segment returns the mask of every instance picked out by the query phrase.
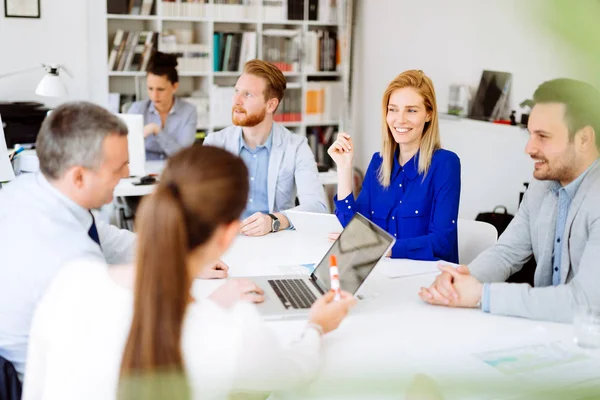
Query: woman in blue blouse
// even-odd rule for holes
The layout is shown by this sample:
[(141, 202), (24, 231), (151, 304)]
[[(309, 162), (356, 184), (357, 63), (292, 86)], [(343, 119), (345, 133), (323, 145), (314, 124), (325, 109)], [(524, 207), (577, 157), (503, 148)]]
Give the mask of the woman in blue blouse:
[(146, 155), (147, 160), (163, 159), (194, 143), (197, 124), (197, 111), (195, 106), (175, 97), (175, 93), (178, 87), (177, 59), (175, 55), (157, 52), (156, 51), (149, 62), (147, 69), (147, 90), (149, 99), (133, 103), (127, 113), (132, 114), (142, 114), (144, 118), (144, 131)]
[(443, 260), (458, 263), (457, 224), (460, 193), (460, 160), (455, 153), (441, 149), (435, 93), (432, 82), (422, 71), (408, 70), (397, 76), (388, 86), (384, 93), (382, 102), (383, 150), (374, 154), (366, 173), (361, 192), (355, 201), (352, 192), (352, 164), (354, 149), (351, 137), (345, 133), (340, 133), (328, 152), (337, 165), (338, 177), (338, 192), (335, 200), (336, 214), (344, 227), (357, 211), (397, 238), (391, 252), (391, 258), (406, 258), (422, 260)]

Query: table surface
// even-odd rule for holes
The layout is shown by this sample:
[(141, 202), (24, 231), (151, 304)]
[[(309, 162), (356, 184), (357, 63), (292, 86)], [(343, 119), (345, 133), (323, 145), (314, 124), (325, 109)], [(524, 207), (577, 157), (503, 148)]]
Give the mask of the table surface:
[[(363, 297), (338, 329), (325, 337), (323, 366), (318, 378), (309, 385), (287, 393), (273, 394), (274, 398), (350, 398), (354, 399), (403, 398), (409, 385), (411, 390), (440, 391), (443, 397), (414, 397), (451, 399), (458, 398), (514, 398), (525, 393), (527, 398), (532, 398), (532, 392), (547, 389), (555, 396), (558, 392), (552, 388), (552, 382), (562, 385), (587, 379), (590, 372), (592, 377), (600, 377), (600, 357), (597, 352), (584, 351), (573, 344), (573, 328), (571, 324), (562, 324), (490, 315), (475, 309), (454, 309), (431, 306), (422, 302), (417, 295), (419, 288), (430, 284), (435, 276), (429, 263), (423, 263), (423, 273), (415, 273), (416, 260), (388, 260), (376, 267), (360, 290)], [(292, 265), (319, 262), (331, 245), (324, 232), (310, 235), (295, 231), (284, 231), (257, 238), (239, 236), (223, 258), (229, 266), (232, 277), (289, 273), (307, 270)], [(474, 355), (477, 353), (550, 343), (556, 344), (575, 354), (582, 354), (590, 359), (563, 367), (547, 368), (537, 372), (507, 375), (486, 364)], [(291, 341), (300, 334), (307, 321), (300, 320), (268, 322), (283, 341)], [(196, 296), (206, 296), (224, 281), (196, 280), (193, 291)], [(391, 279), (380, 271), (391, 266), (407, 272), (407, 276)], [(433, 384), (414, 383), (432, 378)], [(548, 381), (548, 374), (558, 375), (557, 379)], [(426, 374), (427, 378), (415, 378), (417, 373)], [(549, 398), (549, 394), (545, 393), (539, 398)], [(587, 363), (596, 367), (588, 368)]]
[[(114, 191), (114, 197), (141, 196), (147, 195), (153, 192), (155, 185), (134, 185), (134, 182), (139, 182), (139, 177), (131, 177), (120, 180)], [(160, 174), (165, 165), (165, 160), (159, 160), (157, 161), (147, 161), (145, 165), (145, 170), (147, 174)], [(337, 173), (333, 171), (319, 173), (319, 180), (324, 185), (328, 185), (337, 184)]]

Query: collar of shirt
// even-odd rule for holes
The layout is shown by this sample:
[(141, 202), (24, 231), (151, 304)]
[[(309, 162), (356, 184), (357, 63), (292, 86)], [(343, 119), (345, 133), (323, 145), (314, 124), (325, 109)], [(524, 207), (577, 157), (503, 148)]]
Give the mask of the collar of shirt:
[(412, 180), (418, 176), (418, 166), (420, 150), (403, 166), (400, 165), (399, 160), (399, 149), (397, 149), (394, 154), (394, 162), (391, 175), (391, 179), (393, 179), (398, 175), (400, 171), (404, 171), (405, 175), (408, 179)]
[(583, 173), (570, 183), (563, 187), (559, 181), (554, 181), (550, 189), (553, 194), (557, 195), (562, 188), (565, 192), (572, 201), (576, 193), (583, 181), (585, 177), (594, 166), (598, 163), (598, 159), (587, 168)]
[[(179, 103), (180, 103), (177, 97), (175, 95), (174, 98), (174, 102), (169, 112), (169, 115), (175, 113), (177, 113), (179, 107)], [(148, 111), (155, 114), (159, 114), (155, 107), (154, 102), (150, 101), (148, 108)]]
[(64, 204), (75, 217), (87, 231), (92, 225), (92, 216), (90, 213), (90, 211), (84, 208), (79, 205), (62, 193), (48, 181), (42, 173), (38, 173), (36, 178), (41, 187), (44, 189), (53, 197)]
[(243, 137), (243, 132), (240, 128), (240, 142), (239, 151), (238, 155), (244, 149), (245, 149), (250, 152), (253, 153), (257, 151), (262, 148), (266, 148), (268, 153), (270, 154), (272, 146), (273, 140), (273, 128), (272, 128), (267, 138), (266, 142), (262, 145), (257, 146), (256, 149), (252, 149), (248, 146)]

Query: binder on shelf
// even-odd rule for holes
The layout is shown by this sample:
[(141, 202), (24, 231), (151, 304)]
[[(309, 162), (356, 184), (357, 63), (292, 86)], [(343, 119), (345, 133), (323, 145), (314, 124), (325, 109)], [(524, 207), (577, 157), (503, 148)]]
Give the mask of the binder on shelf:
[(144, 0), (131, 0), (129, 14), (134, 15), (140, 15), (141, 13), (142, 5), (142, 1)]
[(154, 0), (143, 0), (141, 7), (140, 15), (147, 16), (151, 15), (153, 10), (154, 4)]
[(287, 0), (287, 20), (304, 20), (304, 0)]
[(107, 0), (107, 13), (110, 14), (128, 14), (129, 12), (129, 0)]
[(318, 16), (319, 0), (308, 0), (308, 20), (311, 21), (318, 21)]
[(117, 61), (117, 56), (119, 52), (120, 45), (124, 35), (124, 31), (120, 29), (118, 29), (113, 40), (111, 51), (109, 55), (108, 66), (108, 70), (110, 71), (114, 70), (116, 61)]

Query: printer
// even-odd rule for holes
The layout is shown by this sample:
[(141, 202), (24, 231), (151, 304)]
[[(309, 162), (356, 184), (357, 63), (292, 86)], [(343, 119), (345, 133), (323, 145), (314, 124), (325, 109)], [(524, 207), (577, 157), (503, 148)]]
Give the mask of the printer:
[(43, 104), (35, 102), (0, 102), (0, 114), (3, 124), (7, 147), (11, 148), (18, 144), (32, 144), (36, 141), (41, 125), (49, 110)]

